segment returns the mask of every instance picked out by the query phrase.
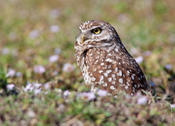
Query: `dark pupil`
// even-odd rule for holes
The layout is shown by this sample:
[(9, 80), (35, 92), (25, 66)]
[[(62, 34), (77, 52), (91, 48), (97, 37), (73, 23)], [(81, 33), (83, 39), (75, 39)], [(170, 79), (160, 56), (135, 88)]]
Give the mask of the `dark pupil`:
[(95, 28), (97, 29), (93, 29), (92, 32), (95, 33), (101, 32), (101, 29), (99, 28)]
[(95, 29), (95, 32), (98, 32), (99, 30), (100, 29)]

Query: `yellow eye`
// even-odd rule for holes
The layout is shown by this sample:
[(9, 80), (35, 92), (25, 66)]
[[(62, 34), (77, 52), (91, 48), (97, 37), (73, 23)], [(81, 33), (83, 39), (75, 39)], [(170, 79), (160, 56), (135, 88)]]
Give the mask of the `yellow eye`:
[(100, 34), (102, 30), (101, 28), (94, 28), (96, 29), (92, 29), (91, 32), (95, 34)]

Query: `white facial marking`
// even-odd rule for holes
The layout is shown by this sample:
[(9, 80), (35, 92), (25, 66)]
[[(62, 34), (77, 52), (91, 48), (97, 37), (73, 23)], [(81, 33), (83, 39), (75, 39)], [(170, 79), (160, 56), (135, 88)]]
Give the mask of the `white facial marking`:
[(82, 40), (81, 36), (82, 35), (78, 36), (76, 40), (79, 45), (81, 44)]
[(114, 44), (108, 48), (107, 51), (108, 52), (109, 52), (115, 48), (115, 44)]
[[(113, 45), (110, 43), (102, 43), (103, 44), (99, 46), (101, 47), (102, 45), (104, 47)], [(107, 37), (103, 37), (101, 40), (100, 38), (96, 39), (96, 40), (100, 41), (105, 39), (105, 38), (109, 38)], [(99, 47), (98, 45), (97, 47)], [(108, 50), (107, 49), (107, 51), (108, 51)]]

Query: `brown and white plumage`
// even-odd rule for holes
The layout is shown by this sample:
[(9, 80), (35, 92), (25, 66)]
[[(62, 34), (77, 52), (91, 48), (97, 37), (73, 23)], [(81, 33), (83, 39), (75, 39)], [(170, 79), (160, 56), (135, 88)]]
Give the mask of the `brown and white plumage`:
[(91, 86), (92, 90), (97, 89), (102, 89), (106, 90), (110, 93), (113, 94), (117, 94), (118, 89), (119, 90), (123, 90), (127, 92), (129, 94), (134, 95), (137, 91), (141, 89), (146, 90), (148, 89), (148, 85), (146, 81), (145, 77), (142, 71), (139, 66), (134, 59), (128, 52), (125, 48), (120, 39), (115, 29), (108, 23), (102, 21), (98, 21), (93, 20), (85, 22), (81, 25), (80, 26), (81, 33), (80, 33), (75, 44), (76, 56), (78, 64), (79, 65), (83, 75), (86, 84), (92, 85)]

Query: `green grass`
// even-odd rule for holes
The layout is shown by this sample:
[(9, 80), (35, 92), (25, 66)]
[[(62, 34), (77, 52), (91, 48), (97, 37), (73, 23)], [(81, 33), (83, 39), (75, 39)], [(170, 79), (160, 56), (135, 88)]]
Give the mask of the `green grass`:
[[(55, 0), (46, 1), (40, 0), (1, 0), (0, 3), (0, 94), (0, 125), (6, 126), (30, 125), (35, 125), (39, 126), (48, 125), (67, 125), (75, 123), (78, 125), (84, 124), (85, 125), (113, 126), (118, 125), (120, 126), (125, 125), (156, 125), (160, 126), (169, 125), (175, 125), (175, 119), (174, 121), (175, 112), (174, 108), (170, 108), (171, 104), (175, 104), (175, 47), (175, 28), (174, 21), (175, 23), (174, 6), (175, 2), (170, 0), (164, 1), (163, 0), (155, 1), (151, 0), (147, 1), (136, 0), (132, 1), (93, 0), (83, 1), (79, 0), (75, 1), (71, 0), (67, 1)], [(141, 96), (135, 96), (129, 99), (126, 94), (120, 93), (117, 98), (109, 97), (103, 97), (96, 95), (95, 99), (88, 101), (87, 98), (79, 98), (78, 95), (82, 92), (86, 92), (90, 90), (85, 85), (79, 69), (76, 64), (74, 46), (75, 39), (79, 32), (78, 27), (81, 22), (94, 19), (107, 21), (115, 27), (128, 51), (135, 57), (142, 56), (144, 60), (140, 65), (146, 76), (149, 81), (153, 81), (155, 85), (155, 96), (146, 96), (151, 103), (137, 104)], [(37, 87), (31, 92), (24, 91), (28, 83), (41, 84), (41, 90)], [(49, 57), (57, 54), (58, 58), (57, 62), (50, 62)], [(44, 73), (37, 73), (35, 69), (38, 65), (44, 69)], [(14, 84), (16, 89), (9, 91), (6, 87), (10, 84)], [(70, 63), (69, 73), (64, 69), (67, 62)], [(59, 30), (55, 32), (50, 31), (53, 26), (57, 26)], [(169, 69), (165, 68), (168, 64), (172, 67)], [(48, 84), (51, 88), (44, 88)], [(71, 95), (65, 96), (65, 92)], [(41, 93), (36, 95), (37, 91)]]

